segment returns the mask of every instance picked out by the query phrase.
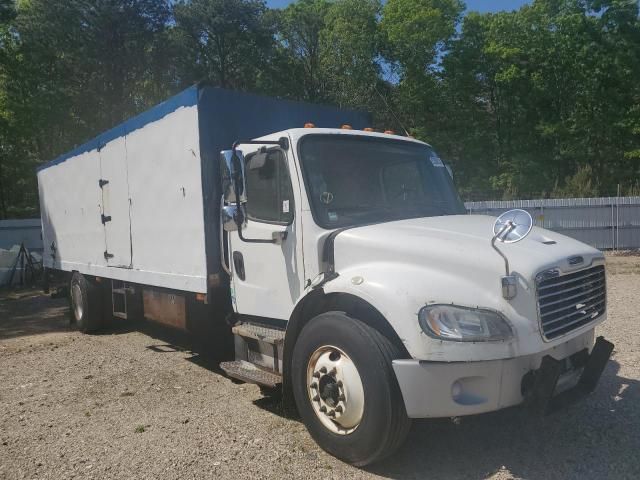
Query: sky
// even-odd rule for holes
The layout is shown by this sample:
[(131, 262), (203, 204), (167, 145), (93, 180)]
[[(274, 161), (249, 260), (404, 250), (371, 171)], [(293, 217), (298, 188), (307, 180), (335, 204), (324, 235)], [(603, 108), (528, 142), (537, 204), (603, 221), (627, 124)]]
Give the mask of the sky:
[[(517, 9), (524, 4), (529, 3), (529, 0), (466, 0), (467, 9), (471, 11), (490, 12), (494, 12), (504, 10), (512, 10)], [(291, 0), (267, 0), (268, 6), (272, 8), (281, 8), (292, 2)]]

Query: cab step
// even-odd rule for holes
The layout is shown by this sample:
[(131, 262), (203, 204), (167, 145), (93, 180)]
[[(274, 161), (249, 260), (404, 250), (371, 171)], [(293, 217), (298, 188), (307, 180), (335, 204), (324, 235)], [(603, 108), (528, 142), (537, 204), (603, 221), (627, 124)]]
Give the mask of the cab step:
[(233, 333), (241, 337), (250, 338), (273, 345), (281, 345), (284, 341), (286, 331), (250, 323), (239, 323), (232, 328)]
[(253, 364), (243, 360), (235, 360), (237, 361), (225, 362), (220, 363), (220, 367), (228, 376), (247, 383), (256, 384), (272, 388), (276, 387), (282, 383), (282, 376), (276, 373), (263, 370), (257, 367)]
[(230, 376), (251, 383), (272, 387), (282, 382), (282, 362), (284, 346), (285, 330), (271, 327), (260, 323), (254, 323), (246, 320), (233, 325), (232, 330), (234, 335), (235, 353), (235, 362), (229, 362), (224, 366), (220, 365)]

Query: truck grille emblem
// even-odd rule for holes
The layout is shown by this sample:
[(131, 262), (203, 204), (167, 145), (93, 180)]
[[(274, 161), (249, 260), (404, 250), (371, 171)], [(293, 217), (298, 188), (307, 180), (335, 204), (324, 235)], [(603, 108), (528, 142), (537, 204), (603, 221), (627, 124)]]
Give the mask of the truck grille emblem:
[(584, 258), (581, 256), (572, 256), (574, 257), (569, 257), (568, 261), (569, 265), (578, 265), (584, 263)]

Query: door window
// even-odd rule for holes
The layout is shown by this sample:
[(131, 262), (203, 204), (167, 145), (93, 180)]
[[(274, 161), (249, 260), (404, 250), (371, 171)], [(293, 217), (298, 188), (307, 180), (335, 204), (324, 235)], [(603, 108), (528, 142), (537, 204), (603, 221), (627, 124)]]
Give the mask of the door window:
[(293, 220), (293, 190), (285, 157), (282, 151), (278, 149), (273, 149), (247, 156), (246, 163), (246, 178), (247, 200), (246, 209), (248, 218), (255, 221), (280, 224), (290, 224)]

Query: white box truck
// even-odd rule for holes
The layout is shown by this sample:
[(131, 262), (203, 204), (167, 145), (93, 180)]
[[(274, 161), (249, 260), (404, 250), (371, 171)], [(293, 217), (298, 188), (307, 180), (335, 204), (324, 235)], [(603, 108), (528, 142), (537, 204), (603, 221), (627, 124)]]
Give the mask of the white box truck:
[(38, 173), (46, 267), (68, 275), (72, 319), (83, 332), (95, 331), (114, 317), (140, 316), (193, 332), (198, 322), (219, 326), (211, 330), (234, 349), (235, 359), (220, 364), (229, 376), (267, 388), (279, 388), (295, 406), (313, 438), (328, 452), (355, 465), (365, 465), (389, 455), (402, 444), (413, 418), (465, 416), (522, 404), (535, 414), (554, 411), (594, 390), (614, 346), (593, 331), (606, 317), (606, 283), (603, 253), (571, 238), (532, 226), (530, 214), (519, 209), (496, 218), (466, 214), (448, 170), (430, 145), (407, 137), (370, 131), (367, 114), (196, 86), (40, 168)]

